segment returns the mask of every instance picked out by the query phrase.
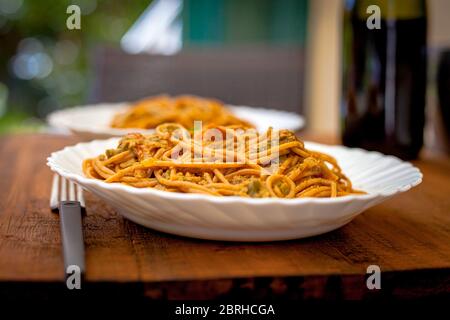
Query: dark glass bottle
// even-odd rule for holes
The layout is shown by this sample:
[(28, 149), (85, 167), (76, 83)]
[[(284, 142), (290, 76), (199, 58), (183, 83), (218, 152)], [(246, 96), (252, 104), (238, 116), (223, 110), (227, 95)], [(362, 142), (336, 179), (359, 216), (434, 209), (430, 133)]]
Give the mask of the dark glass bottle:
[[(342, 140), (348, 146), (380, 151), (384, 153), (396, 155), (404, 159), (416, 159), (423, 144), (423, 135), (427, 64), (426, 43), (427, 25), (425, 0), (352, 0), (345, 2), (343, 38), (343, 90), (341, 110)], [(381, 14), (379, 29), (368, 27), (367, 20), (371, 13), (366, 13), (369, 5), (377, 5)]]

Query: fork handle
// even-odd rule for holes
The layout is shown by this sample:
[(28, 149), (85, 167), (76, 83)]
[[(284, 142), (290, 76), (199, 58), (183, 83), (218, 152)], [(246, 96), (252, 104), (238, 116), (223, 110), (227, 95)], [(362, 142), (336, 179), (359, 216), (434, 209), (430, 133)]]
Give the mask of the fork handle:
[(60, 208), (59, 212), (60, 216), (61, 233), (65, 270), (66, 272), (69, 265), (75, 265), (79, 267), (82, 274), (84, 274), (85, 268), (85, 262), (84, 245), (82, 229), (81, 209), (80, 202), (76, 201), (60, 201)]

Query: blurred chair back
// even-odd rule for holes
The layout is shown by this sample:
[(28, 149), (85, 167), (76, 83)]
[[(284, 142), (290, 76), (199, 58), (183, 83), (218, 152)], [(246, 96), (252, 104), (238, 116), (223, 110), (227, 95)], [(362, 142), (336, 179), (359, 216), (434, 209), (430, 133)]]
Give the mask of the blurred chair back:
[(173, 95), (184, 94), (192, 94), (216, 98), (230, 104), (273, 108), (302, 113), (303, 63), (303, 52), (301, 48), (265, 48), (208, 48), (184, 50), (180, 53), (172, 56), (152, 55), (145, 54), (139, 55), (129, 55), (117, 49), (105, 48), (100, 48), (95, 51), (93, 70), (94, 82), (89, 98), (91, 103), (102, 102), (131, 101), (144, 97), (164, 93)]

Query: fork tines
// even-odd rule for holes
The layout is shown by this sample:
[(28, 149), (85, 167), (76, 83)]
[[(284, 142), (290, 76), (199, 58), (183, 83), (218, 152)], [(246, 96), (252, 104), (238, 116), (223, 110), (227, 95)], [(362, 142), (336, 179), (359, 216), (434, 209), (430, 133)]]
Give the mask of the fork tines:
[(52, 185), (50, 200), (50, 207), (52, 211), (57, 211), (59, 208), (59, 203), (62, 201), (79, 201), (80, 205), (84, 210), (85, 204), (83, 193), (81, 187), (72, 182), (61, 177), (57, 174), (54, 174), (53, 178)]

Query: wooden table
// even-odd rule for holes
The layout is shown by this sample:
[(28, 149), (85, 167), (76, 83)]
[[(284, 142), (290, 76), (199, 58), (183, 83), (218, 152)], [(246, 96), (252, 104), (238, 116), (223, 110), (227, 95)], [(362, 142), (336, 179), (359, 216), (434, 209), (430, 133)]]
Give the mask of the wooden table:
[[(107, 204), (87, 194), (87, 212), (83, 220), (85, 237), (87, 270), (83, 293), (162, 299), (249, 297), (264, 298), (273, 297), (307, 299), (379, 299), (439, 296), (450, 294), (450, 162), (448, 157), (425, 155), (415, 163), (425, 175), (421, 185), (406, 193), (364, 212), (348, 225), (334, 232), (302, 240), (255, 244), (202, 241), (165, 234), (142, 227), (119, 216)], [(58, 216), (48, 209), (48, 200), (52, 174), (45, 163), (50, 152), (75, 142), (74, 138), (52, 135), (21, 135), (0, 138), (0, 293), (0, 298), (27, 295), (31, 297), (53, 297), (61, 295), (65, 291)], [(374, 264), (380, 266), (382, 273), (382, 290), (368, 290), (366, 286), (367, 267)]]

